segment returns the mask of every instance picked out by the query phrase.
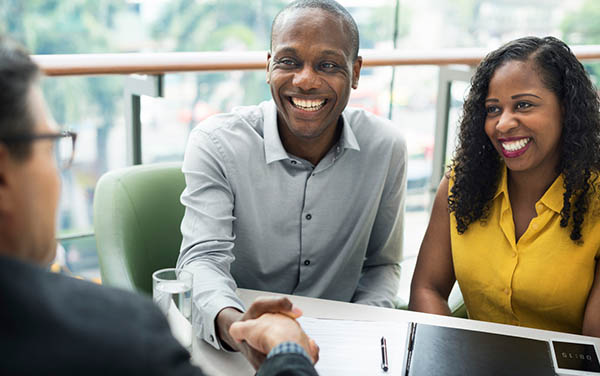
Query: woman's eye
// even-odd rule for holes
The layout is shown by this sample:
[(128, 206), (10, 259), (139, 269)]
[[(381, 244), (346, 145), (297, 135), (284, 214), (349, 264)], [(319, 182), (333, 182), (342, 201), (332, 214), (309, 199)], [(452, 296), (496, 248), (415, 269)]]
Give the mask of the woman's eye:
[(532, 105), (530, 103), (524, 102), (518, 102), (516, 106), (517, 109), (526, 109), (531, 107)]
[(486, 109), (486, 113), (489, 115), (495, 114), (499, 112), (499, 108), (495, 106), (488, 106)]

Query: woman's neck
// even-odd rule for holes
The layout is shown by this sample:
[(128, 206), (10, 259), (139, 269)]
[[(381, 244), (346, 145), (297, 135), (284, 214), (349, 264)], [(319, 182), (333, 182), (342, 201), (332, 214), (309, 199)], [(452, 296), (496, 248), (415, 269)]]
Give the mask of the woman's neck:
[(517, 198), (529, 201), (533, 203), (537, 202), (544, 194), (558, 177), (559, 173), (554, 170), (548, 171), (549, 170), (542, 171), (527, 171), (527, 172), (507, 170), (507, 183), (510, 199)]

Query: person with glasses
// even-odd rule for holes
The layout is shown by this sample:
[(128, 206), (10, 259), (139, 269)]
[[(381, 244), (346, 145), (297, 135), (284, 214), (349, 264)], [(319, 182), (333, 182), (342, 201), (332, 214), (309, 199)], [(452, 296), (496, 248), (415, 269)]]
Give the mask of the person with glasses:
[[(188, 353), (172, 336), (166, 319), (150, 299), (127, 292), (48, 272), (45, 267), (54, 259), (56, 249), (55, 230), (60, 188), (58, 168), (68, 168), (72, 161), (76, 137), (75, 133), (59, 131), (48, 111), (38, 83), (39, 69), (23, 49), (7, 39), (0, 37), (0, 359), (0, 374), (5, 375), (138, 375), (203, 375), (202, 370), (191, 365)], [(239, 341), (244, 341), (268, 356), (257, 374), (262, 375), (317, 375), (312, 363), (318, 358), (318, 349), (291, 317), (299, 314), (288, 299), (257, 300), (248, 310), (258, 312), (245, 322), (232, 327), (231, 335)], [(258, 316), (263, 312), (283, 312), (288, 314), (269, 314)]]
[(53, 148), (58, 167), (62, 170), (66, 170), (70, 168), (73, 161), (75, 146), (77, 135), (75, 132), (67, 131), (62, 131), (58, 132), (54, 132), (46, 134), (31, 134), (9, 135), (1, 138), (2, 142), (14, 145), (31, 143), (29, 142), (40, 140), (51, 140), (57, 145)]

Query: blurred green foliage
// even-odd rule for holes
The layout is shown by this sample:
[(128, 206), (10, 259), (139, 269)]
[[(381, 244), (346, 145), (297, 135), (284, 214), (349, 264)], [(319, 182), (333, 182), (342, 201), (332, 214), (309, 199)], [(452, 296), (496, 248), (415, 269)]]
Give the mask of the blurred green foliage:
[[(34, 54), (94, 53), (111, 51), (119, 35), (115, 27), (116, 15), (128, 10), (126, 2), (115, 0), (106, 0), (100, 1), (78, 0), (61, 1), (57, 0), (1, 0), (0, 5), (0, 31), (23, 44)], [(107, 155), (107, 131), (112, 125), (120, 101), (115, 101), (115, 97), (122, 97), (122, 79), (118, 77), (105, 77), (101, 79), (93, 78), (80, 78), (48, 79), (44, 81), (43, 86), (46, 99), (58, 123), (63, 124), (67, 123), (72, 119), (96, 119), (97, 132), (96, 147), (99, 155)], [(91, 168), (99, 173), (106, 171), (106, 158), (99, 158)], [(66, 97), (65, 93), (77, 93)]]
[[(564, 41), (570, 45), (579, 44), (600, 44), (600, 1), (594, 0), (585, 0), (581, 8), (568, 14), (563, 21), (561, 27), (564, 37)], [(586, 62), (584, 65), (588, 71), (596, 87), (600, 87), (600, 63), (592, 63)]]

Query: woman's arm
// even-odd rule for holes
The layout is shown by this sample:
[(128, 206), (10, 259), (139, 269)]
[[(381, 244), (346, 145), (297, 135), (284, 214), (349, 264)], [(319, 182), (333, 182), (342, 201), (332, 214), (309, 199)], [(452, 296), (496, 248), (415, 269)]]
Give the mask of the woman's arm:
[(584, 315), (582, 334), (596, 337), (600, 337), (600, 260), (596, 260), (596, 266), (594, 282), (588, 298)]
[(444, 177), (439, 185), (434, 202), (430, 220), (419, 253), (411, 285), (411, 292), (409, 306), (410, 310), (447, 315), (451, 314), (447, 300), (455, 281), (454, 271), (451, 251), (450, 224), (448, 209), (448, 178)]

